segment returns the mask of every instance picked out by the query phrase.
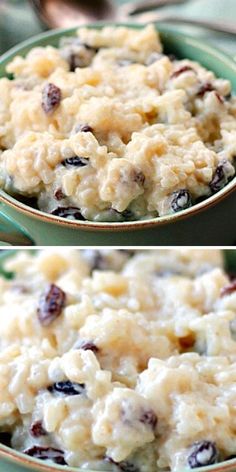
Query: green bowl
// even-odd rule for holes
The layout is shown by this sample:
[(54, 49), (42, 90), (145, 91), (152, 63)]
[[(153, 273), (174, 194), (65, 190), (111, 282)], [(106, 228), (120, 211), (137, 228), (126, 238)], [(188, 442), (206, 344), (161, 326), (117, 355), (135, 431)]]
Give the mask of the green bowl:
[[(20, 453), (0, 444), (0, 472), (55, 472), (59, 471), (64, 472), (85, 472), (85, 469), (74, 468), (62, 466), (51, 465), (45, 464), (45, 462), (31, 458), (30, 457)], [(194, 469), (195, 472), (236, 472), (236, 459), (232, 459), (232, 460), (215, 465)], [(227, 249), (223, 251), (224, 257), (224, 263), (226, 271), (230, 271), (231, 273), (236, 275), (236, 250), (229, 250)], [(6, 278), (11, 278), (13, 274), (5, 272), (4, 267), (4, 263), (8, 258), (13, 256), (17, 251), (12, 250), (5, 250), (0, 253), (0, 275)], [(184, 469), (179, 472), (190, 472), (190, 469)], [(96, 471), (87, 470), (87, 472), (94, 472)]]
[[(101, 223), (72, 221), (44, 213), (18, 201), (0, 189), (0, 208), (1, 212), (0, 227), (0, 241), (14, 245), (128, 245), (193, 245), (197, 243), (201, 245), (234, 245), (236, 240), (236, 220), (227, 216), (233, 212), (236, 202), (236, 196), (234, 192), (236, 184), (236, 176), (228, 185), (214, 195), (186, 210), (173, 214), (150, 220), (119, 223)], [(236, 92), (236, 64), (232, 58), (198, 40), (163, 26), (158, 25), (165, 51), (177, 55), (180, 59), (185, 57), (199, 62), (204, 66), (214, 71), (216, 75), (227, 79), (231, 81), (234, 92)], [(65, 35), (69, 36), (75, 33), (76, 28), (63, 30), (57, 30), (41, 34), (12, 49), (0, 58), (0, 77), (6, 75), (5, 68), (15, 55), (19, 54), (24, 56), (32, 47), (50, 45), (57, 46), (60, 38)], [(134, 28), (139, 28), (143, 26), (132, 23), (124, 25)], [(91, 25), (92, 27), (101, 28), (103, 23)]]

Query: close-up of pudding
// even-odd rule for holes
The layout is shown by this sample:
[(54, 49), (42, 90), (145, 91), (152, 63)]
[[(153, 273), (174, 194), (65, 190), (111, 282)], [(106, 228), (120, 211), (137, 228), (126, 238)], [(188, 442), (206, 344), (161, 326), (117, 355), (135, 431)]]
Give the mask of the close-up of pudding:
[(184, 249), (165, 250), (68, 250), (19, 251), (8, 255), (1, 269), (0, 292), (0, 440), (26, 457), (40, 459), (45, 463), (96, 471), (131, 472), (180, 471), (222, 463), (236, 456), (235, 421), (236, 333), (236, 283), (224, 268), (223, 252), (219, 250)]
[(236, 154), (236, 98), (232, 95), (230, 82), (216, 76), (197, 62), (187, 59), (179, 59), (171, 54), (165, 54), (157, 31), (152, 24), (140, 29), (118, 26), (106, 26), (100, 29), (80, 28), (77, 35), (61, 38), (57, 48), (50, 46), (32, 48), (26, 57), (17, 56), (6, 66), (6, 77), (0, 78), (0, 185), (6, 192), (44, 212), (68, 219), (101, 222), (120, 222), (150, 219), (179, 212), (213, 195), (223, 188), (235, 175), (234, 159)]

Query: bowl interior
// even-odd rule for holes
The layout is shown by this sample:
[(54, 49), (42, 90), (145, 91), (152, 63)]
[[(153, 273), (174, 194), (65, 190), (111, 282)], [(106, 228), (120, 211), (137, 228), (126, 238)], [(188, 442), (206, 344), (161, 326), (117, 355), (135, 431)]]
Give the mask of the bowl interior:
[[(128, 229), (136, 229), (156, 225), (160, 225), (176, 221), (194, 214), (217, 203), (229, 193), (233, 191), (236, 184), (236, 177), (234, 177), (223, 189), (202, 201), (185, 210), (151, 219), (117, 223), (84, 221), (74, 221), (48, 214), (30, 206), (25, 199), (21, 201), (7, 194), (0, 188), (0, 195), (5, 202), (34, 218), (38, 218), (42, 220), (61, 224), (72, 227), (80, 227), (86, 229), (115, 229), (119, 230)], [(157, 28), (160, 34), (162, 42), (164, 46), (164, 52), (174, 54), (180, 59), (187, 58), (198, 62), (215, 73), (219, 77), (224, 78), (230, 81), (232, 85), (233, 92), (236, 93), (236, 63), (233, 58), (222, 52), (200, 41), (182, 33), (175, 31), (173, 27), (169, 27), (157, 24)], [(33, 47), (51, 45), (57, 47), (61, 37), (74, 35), (78, 28), (69, 28), (71, 29), (57, 30), (44, 33), (22, 43), (0, 57), (0, 77), (7, 76), (11, 78), (10, 74), (6, 74), (6, 65), (12, 60), (15, 55), (19, 55), (25, 56)], [(138, 29), (145, 25), (130, 23), (122, 23), (122, 25)], [(96, 23), (88, 27), (101, 29), (105, 23)], [(116, 22), (109, 25), (117, 26)]]

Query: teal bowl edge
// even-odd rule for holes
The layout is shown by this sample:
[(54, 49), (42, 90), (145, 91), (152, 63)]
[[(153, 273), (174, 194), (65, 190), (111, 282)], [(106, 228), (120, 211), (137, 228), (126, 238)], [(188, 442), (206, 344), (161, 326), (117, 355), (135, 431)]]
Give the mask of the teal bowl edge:
[[(221, 50), (209, 45), (198, 39), (179, 31), (166, 23), (163, 24), (152, 22), (160, 34), (161, 39), (164, 44), (164, 50), (168, 53), (174, 53), (180, 58), (188, 58), (199, 63), (208, 69), (213, 70), (216, 75), (229, 80), (232, 85), (232, 89), (236, 94), (236, 63), (233, 57)], [(203, 201), (186, 210), (180, 211), (176, 214), (165, 215), (160, 217), (121, 223), (117, 224), (106, 222), (86, 222), (85, 226), (82, 222), (75, 222), (73, 228), (92, 232), (101, 230), (108, 231), (127, 231), (139, 229), (140, 224), (142, 224), (142, 230), (147, 230), (151, 227), (162, 225), (167, 225), (192, 216), (196, 213), (204, 211), (215, 205), (222, 199), (227, 197), (229, 193), (236, 191), (236, 175), (225, 187), (215, 194), (207, 198)], [(57, 29), (41, 33), (15, 46), (1, 56), (0, 57), (0, 78), (5, 76), (11, 77), (5, 70), (6, 65), (17, 55), (26, 55), (32, 47), (50, 45), (57, 46), (59, 39), (63, 36), (70, 36), (76, 32), (81, 26), (71, 28)], [(130, 22), (98, 22), (90, 25), (83, 25), (82, 27), (95, 28), (99, 29), (105, 26), (123, 26), (140, 29), (147, 25), (143, 23), (138, 24)], [(0, 201), (2, 197), (9, 201), (9, 204), (14, 203), (19, 207), (19, 212), (29, 209), (31, 207), (21, 202), (0, 189)], [(49, 216), (39, 210), (35, 210), (30, 217), (39, 220), (44, 216)], [(63, 222), (63, 218), (54, 218), (52, 217), (48, 223), (60, 226)]]
[[(66, 472), (104, 472), (102, 471), (95, 471), (91, 469), (74, 468), (74, 467), (45, 464), (45, 462), (27, 456), (6, 446), (0, 444), (0, 472), (59, 472), (57, 471)], [(219, 464), (194, 469), (195, 472), (236, 472), (236, 459), (231, 459), (231, 460), (219, 463)], [(226, 270), (230, 268), (236, 275), (236, 249), (222, 249), (224, 260), (224, 265)], [(12, 278), (14, 274), (6, 272), (3, 266), (5, 261), (16, 254), (19, 250), (3, 250), (0, 254), (0, 275), (7, 279)], [(185, 468), (178, 472), (190, 472), (190, 468)], [(33, 249), (30, 251), (36, 252), (37, 250)]]

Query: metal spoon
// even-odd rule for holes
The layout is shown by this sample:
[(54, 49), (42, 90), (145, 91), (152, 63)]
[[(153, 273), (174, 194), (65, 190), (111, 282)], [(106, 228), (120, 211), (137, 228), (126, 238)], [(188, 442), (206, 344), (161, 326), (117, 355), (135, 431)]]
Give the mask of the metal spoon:
[(209, 29), (213, 31), (218, 32), (234, 35), (236, 34), (236, 26), (233, 22), (223, 21), (217, 21), (207, 20), (195, 18), (194, 19), (186, 17), (179, 15), (174, 16), (167, 13), (158, 13), (145, 13), (141, 14), (135, 18), (136, 22), (144, 23), (149, 22), (167, 22), (175, 24), (182, 24), (191, 25), (204, 28)]
[(168, 5), (184, 3), (187, 0), (139, 0), (135, 2), (129, 2), (120, 6), (116, 5), (113, 0), (29, 0), (43, 24), (51, 28), (66, 27), (70, 27), (101, 20), (118, 21), (126, 20), (129, 16), (134, 15), (153, 9)]

